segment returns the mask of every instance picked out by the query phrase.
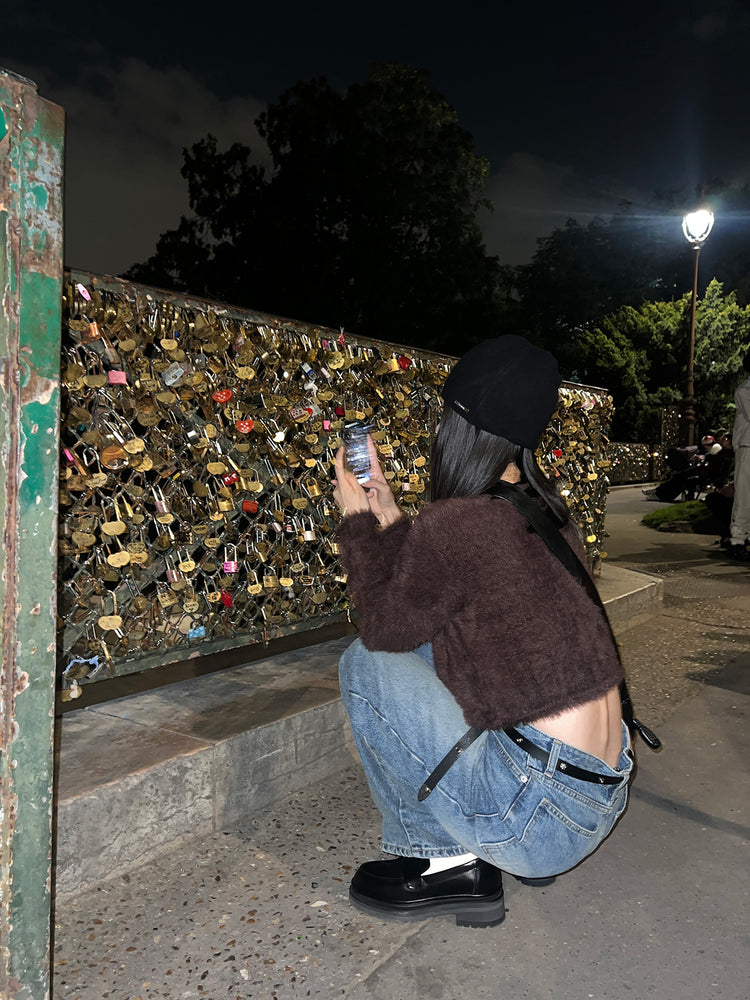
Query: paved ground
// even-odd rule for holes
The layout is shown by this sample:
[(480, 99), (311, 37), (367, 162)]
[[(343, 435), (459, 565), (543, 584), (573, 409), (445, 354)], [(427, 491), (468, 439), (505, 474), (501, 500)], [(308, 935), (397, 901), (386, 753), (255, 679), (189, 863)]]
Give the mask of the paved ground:
[(750, 564), (730, 561), (714, 536), (654, 531), (640, 524), (643, 514), (659, 508), (658, 504), (644, 500), (639, 487), (614, 488), (607, 499), (607, 563), (662, 576), (664, 583), (664, 612), (644, 627), (630, 630), (619, 639), (636, 710), (648, 721), (662, 722), (687, 699), (699, 693), (704, 682), (749, 648), (750, 636)]
[(708, 537), (655, 533), (637, 523), (648, 506), (636, 487), (612, 491), (607, 519), (609, 560), (622, 566), (663, 574), (666, 594), (663, 614), (622, 636), (621, 645), (638, 713), (658, 728), (666, 748), (657, 756), (642, 748), (629, 811), (608, 841), (589, 860), (549, 888), (533, 890), (507, 879), (505, 923), (488, 931), (458, 928), (445, 918), (412, 925), (387, 924), (361, 916), (346, 903), (347, 883), (356, 864), (378, 854), (378, 821), (358, 766), (220, 834), (198, 840), (133, 872), (67, 901), (58, 913), (54, 997), (84, 1000), (176, 998), (259, 1000), (342, 997), (348, 1000), (472, 997), (514, 1000), (647, 1000), (746, 1000), (750, 995), (748, 912), (749, 771), (750, 639), (750, 567), (729, 563)]

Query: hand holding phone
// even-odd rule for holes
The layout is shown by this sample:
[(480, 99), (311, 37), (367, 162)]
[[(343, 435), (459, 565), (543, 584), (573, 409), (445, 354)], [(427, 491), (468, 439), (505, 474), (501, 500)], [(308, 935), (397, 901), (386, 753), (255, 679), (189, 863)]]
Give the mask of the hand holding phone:
[(370, 427), (361, 421), (350, 421), (345, 424), (343, 436), (345, 460), (345, 466), (347, 470), (354, 474), (359, 483), (363, 484), (369, 481), (371, 468), (369, 453), (368, 438)]

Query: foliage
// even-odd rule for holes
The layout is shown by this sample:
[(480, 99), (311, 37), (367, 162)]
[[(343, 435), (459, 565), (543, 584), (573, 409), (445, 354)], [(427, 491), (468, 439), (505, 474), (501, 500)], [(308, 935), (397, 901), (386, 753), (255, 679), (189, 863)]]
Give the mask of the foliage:
[[(571, 332), (583, 326), (597, 323), (606, 315), (625, 305), (640, 306), (643, 301), (662, 299), (671, 295), (680, 269), (678, 249), (685, 258), (685, 246), (668, 239), (669, 228), (679, 229), (679, 221), (673, 217), (637, 218), (624, 205), (623, 210), (608, 220), (597, 218), (584, 226), (571, 219), (538, 242), (538, 248), (530, 264), (518, 269), (518, 287), (527, 321), (540, 343), (562, 352), (564, 362), (575, 355), (571, 348)], [(679, 282), (680, 290), (686, 287), (685, 282)]]
[(497, 322), (503, 286), (497, 260), (487, 255), (476, 217), (479, 206), (490, 207), (481, 197), (489, 166), (474, 150), (472, 137), (459, 126), (457, 113), (430, 85), (428, 73), (399, 64), (374, 65), (365, 81), (338, 93), (324, 78), (294, 85), (255, 122), (271, 153), (271, 172), (253, 163), (251, 149), (238, 143), (222, 153), (210, 135), (185, 152), (183, 172), (188, 184), (192, 215), (160, 238), (154, 256), (127, 272), (130, 278), (198, 294), (398, 342), (436, 347), (459, 353)]
[[(611, 435), (618, 440), (655, 442), (660, 440), (660, 416), (662, 407), (680, 402), (685, 393), (691, 299), (687, 293), (680, 299), (662, 302), (645, 302), (638, 308), (625, 306), (605, 318), (597, 325), (578, 331), (575, 340), (577, 374), (582, 382), (606, 386), (614, 394), (615, 420)], [(732, 393), (741, 379), (741, 359), (750, 342), (750, 307), (739, 307), (735, 293), (724, 294), (721, 283), (713, 280), (697, 303), (696, 312), (694, 376), (697, 426), (700, 432), (722, 425), (731, 428), (733, 417)]]
[[(516, 282), (526, 323), (538, 342), (559, 348), (563, 362), (571, 365), (575, 355), (575, 338), (570, 334), (580, 327), (598, 324), (606, 316), (626, 305), (639, 308), (644, 302), (669, 300), (689, 290), (693, 283), (695, 258), (681, 232), (681, 218), (686, 205), (696, 204), (696, 192), (679, 191), (656, 194), (653, 205), (637, 214), (627, 202), (610, 219), (596, 218), (585, 226), (571, 219), (542, 239), (530, 264), (517, 268)], [(731, 185), (716, 179), (701, 186), (697, 201), (716, 212), (716, 224), (700, 255), (699, 295), (713, 278), (737, 293), (739, 305), (750, 303), (750, 232), (746, 224), (750, 213), (750, 185)]]
[(692, 500), (673, 504), (650, 512), (643, 517), (642, 522), (645, 526), (658, 529), (663, 525), (675, 525), (680, 522), (690, 526), (690, 530), (700, 533), (703, 527), (713, 521), (713, 516), (702, 500)]
[[(695, 256), (686, 244), (680, 228), (681, 210), (695, 198), (685, 191), (658, 195), (654, 211), (637, 216), (626, 203), (610, 220), (598, 218), (586, 225), (570, 220), (540, 241), (530, 265), (516, 269), (521, 311), (529, 336), (556, 353), (565, 378), (610, 388), (615, 400), (613, 438), (651, 443), (661, 440), (661, 408), (681, 402), (685, 395), (691, 296)], [(718, 220), (699, 260), (694, 373), (697, 427), (731, 425), (733, 418), (732, 392), (739, 380), (741, 355), (750, 343), (750, 328), (746, 304), (750, 299), (750, 243), (746, 223), (750, 206), (750, 185), (730, 186), (716, 179), (701, 190), (701, 201), (715, 210)]]
[(720, 282), (711, 281), (703, 298), (697, 305), (696, 317), (695, 364), (695, 390), (700, 409), (696, 406), (696, 413), (702, 412), (704, 419), (703, 427), (725, 425), (731, 430), (734, 419), (733, 393), (742, 378), (742, 358), (750, 346), (750, 306), (739, 307), (735, 291), (724, 297)]

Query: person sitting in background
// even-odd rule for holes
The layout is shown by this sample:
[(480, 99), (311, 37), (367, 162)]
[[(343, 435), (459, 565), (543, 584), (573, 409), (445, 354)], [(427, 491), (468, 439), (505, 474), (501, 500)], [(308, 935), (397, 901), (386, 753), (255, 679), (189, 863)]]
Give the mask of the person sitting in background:
[(731, 437), (725, 429), (719, 429), (716, 433), (717, 442), (721, 445), (721, 451), (713, 455), (707, 455), (706, 460), (709, 466), (709, 481), (713, 489), (709, 490), (704, 498), (704, 502), (714, 519), (719, 535), (718, 544), (725, 548), (729, 546), (731, 512), (734, 495), (734, 486), (732, 480), (732, 474), (734, 459)]
[(708, 434), (714, 438), (714, 442), (709, 446), (704, 459), (706, 470), (707, 485), (717, 490), (725, 486), (730, 479), (734, 463), (734, 456), (731, 436), (726, 428), (720, 428)]
[(726, 439), (727, 431), (723, 429), (711, 430), (704, 435), (699, 446), (690, 446), (686, 448), (671, 449), (667, 457), (667, 462), (672, 473), (666, 480), (654, 488), (641, 491), (647, 499), (673, 503), (683, 493), (686, 500), (693, 500), (710, 485), (714, 486), (718, 485), (718, 480), (723, 474), (725, 482), (727, 471), (725, 461), (719, 457), (726, 449), (719, 441), (720, 436)]

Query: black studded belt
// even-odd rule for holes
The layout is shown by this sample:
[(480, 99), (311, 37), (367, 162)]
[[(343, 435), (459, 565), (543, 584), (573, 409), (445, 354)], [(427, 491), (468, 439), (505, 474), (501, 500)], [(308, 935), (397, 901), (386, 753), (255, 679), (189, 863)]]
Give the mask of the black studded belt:
[[(464, 752), (485, 730), (478, 726), (472, 726), (444, 757), (419, 789), (418, 801), (424, 801), (447, 772)], [(588, 770), (558, 759), (556, 766), (557, 771), (580, 780), (605, 785), (621, 783), (622, 778), (602, 774)], [(550, 754), (525, 737), (514, 728), (510, 727), (503, 731), (527, 753), (546, 767)]]
[[(617, 784), (622, 781), (622, 777), (610, 776), (585, 769), (558, 758), (555, 770), (574, 778), (598, 784)], [(516, 730), (510, 726), (504, 730), (509, 737), (527, 753), (546, 767), (551, 753), (539, 747)]]

